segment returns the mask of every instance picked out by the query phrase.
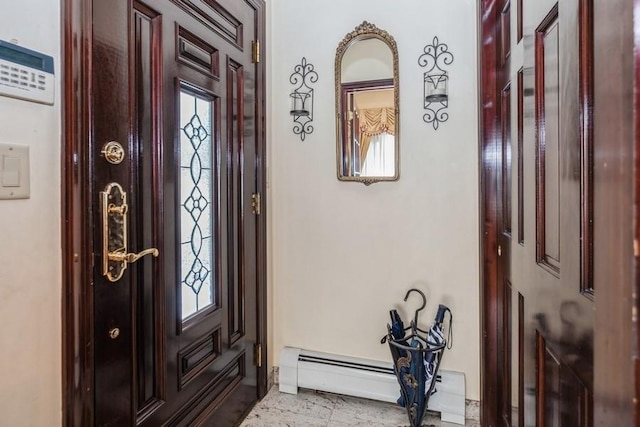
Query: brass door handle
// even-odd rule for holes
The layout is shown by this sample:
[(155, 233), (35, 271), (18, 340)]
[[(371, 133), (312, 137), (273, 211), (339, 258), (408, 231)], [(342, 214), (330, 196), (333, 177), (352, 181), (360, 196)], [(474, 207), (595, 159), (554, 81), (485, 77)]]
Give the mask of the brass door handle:
[(158, 257), (159, 253), (158, 249), (154, 248), (146, 249), (138, 253), (128, 253), (127, 246), (128, 239), (127, 226), (127, 219), (128, 207), (126, 197), (126, 193), (118, 183), (111, 183), (106, 186), (105, 190), (100, 193), (102, 209), (103, 235), (103, 252), (102, 256), (103, 274), (109, 281), (116, 282), (121, 278), (129, 263), (133, 263), (147, 255)]
[(113, 261), (122, 262), (133, 263), (135, 262), (144, 256), (149, 255), (156, 257), (158, 257), (159, 253), (158, 249), (154, 248), (150, 248), (140, 252), (137, 254), (133, 253), (115, 252), (111, 252), (108, 254), (108, 258)]

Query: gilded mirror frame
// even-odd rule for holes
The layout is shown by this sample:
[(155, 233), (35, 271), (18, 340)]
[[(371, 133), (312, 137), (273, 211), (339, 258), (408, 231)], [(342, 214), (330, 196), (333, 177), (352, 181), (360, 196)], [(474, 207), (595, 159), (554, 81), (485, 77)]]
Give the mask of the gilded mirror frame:
[[(399, 66), (397, 45), (395, 39), (386, 31), (367, 21), (364, 21), (351, 32), (346, 35), (337, 47), (335, 61), (335, 88), (336, 122), (336, 134), (337, 176), (340, 181), (360, 182), (366, 185), (383, 181), (398, 181), (400, 173), (400, 120), (399, 97)], [(355, 42), (376, 38), (385, 43), (392, 53), (393, 81), (394, 94), (395, 126), (394, 140), (395, 150), (395, 174), (391, 176), (369, 176), (365, 177), (355, 176), (347, 176), (342, 173), (342, 163), (344, 159), (342, 135), (345, 124), (342, 120), (342, 59), (347, 51)]]

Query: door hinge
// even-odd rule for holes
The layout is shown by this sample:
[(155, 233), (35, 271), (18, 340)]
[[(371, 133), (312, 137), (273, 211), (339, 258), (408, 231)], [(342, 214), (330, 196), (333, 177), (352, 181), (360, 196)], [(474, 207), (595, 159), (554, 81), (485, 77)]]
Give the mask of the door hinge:
[(260, 193), (254, 193), (252, 196), (252, 213), (255, 215), (260, 215), (261, 213), (261, 198)]
[(501, 257), (502, 255), (502, 250), (501, 245), (498, 245), (497, 252), (498, 256)]
[(255, 366), (259, 368), (263, 367), (262, 366), (262, 345), (260, 344), (255, 344), (254, 347), (254, 358)]
[(256, 40), (252, 42), (252, 62), (255, 63), (259, 63), (260, 61), (260, 45), (259, 40)]

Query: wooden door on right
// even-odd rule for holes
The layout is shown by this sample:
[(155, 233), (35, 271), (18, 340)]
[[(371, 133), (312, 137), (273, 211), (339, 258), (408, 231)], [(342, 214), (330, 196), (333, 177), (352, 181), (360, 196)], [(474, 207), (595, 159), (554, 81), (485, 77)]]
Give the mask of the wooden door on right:
[[(514, 235), (509, 253), (511, 286), (503, 295), (502, 313), (505, 341), (501, 360), (502, 372), (507, 372), (511, 393), (500, 393), (501, 425), (550, 427), (593, 426), (593, 340), (594, 318), (593, 251), (593, 140), (592, 123), (593, 99), (593, 0), (518, 0), (516, 7), (504, 8), (499, 29), (512, 29), (512, 37), (499, 37), (499, 43), (510, 43), (500, 51), (510, 51), (511, 75), (511, 162), (514, 184), (508, 187)], [(504, 413), (506, 408), (512, 408), (511, 414)]]

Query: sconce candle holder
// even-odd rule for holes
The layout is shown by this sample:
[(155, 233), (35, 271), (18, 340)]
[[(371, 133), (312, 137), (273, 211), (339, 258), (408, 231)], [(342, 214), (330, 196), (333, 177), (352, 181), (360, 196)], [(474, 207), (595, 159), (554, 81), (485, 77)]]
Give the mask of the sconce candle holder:
[(300, 64), (296, 65), (293, 72), (290, 77), (290, 83), (296, 86), (290, 95), (291, 105), (290, 113), (293, 117), (294, 124), (293, 129), (294, 134), (299, 135), (303, 142), (307, 134), (311, 134), (314, 129), (312, 125), (313, 119), (313, 104), (314, 90), (310, 84), (317, 83), (318, 75), (314, 70), (314, 66), (303, 57)]
[(447, 112), (448, 104), (448, 90), (449, 76), (445, 66), (451, 65), (454, 59), (453, 55), (448, 49), (447, 45), (439, 42), (438, 38), (434, 37), (432, 44), (426, 45), (424, 49), (424, 53), (418, 58), (418, 64), (426, 69), (423, 75), (423, 81), (424, 91), (423, 100), (425, 113), (423, 117), (424, 122), (433, 124), (434, 131), (438, 129), (440, 123), (447, 121), (449, 117)]

